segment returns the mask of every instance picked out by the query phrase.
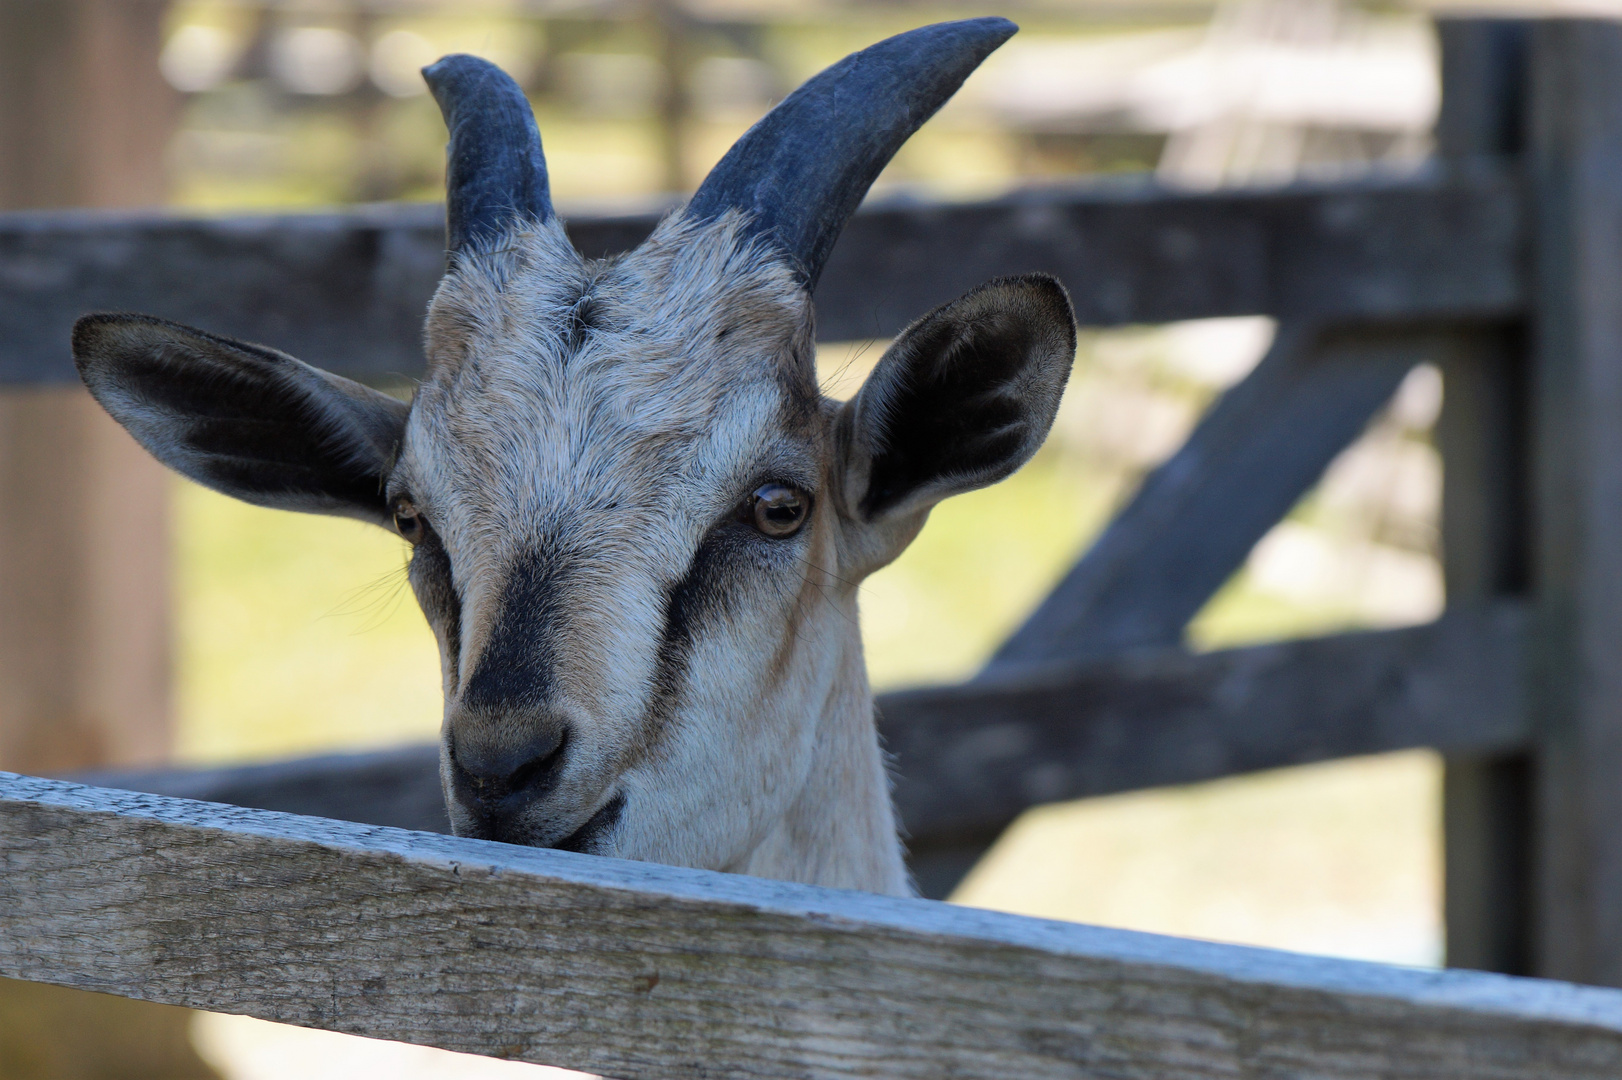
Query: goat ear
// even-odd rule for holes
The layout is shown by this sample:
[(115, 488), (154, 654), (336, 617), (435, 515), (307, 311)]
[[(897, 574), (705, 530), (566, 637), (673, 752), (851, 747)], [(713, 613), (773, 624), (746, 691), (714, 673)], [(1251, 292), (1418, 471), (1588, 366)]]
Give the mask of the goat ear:
[(215, 490), (261, 506), (356, 517), (384, 525), (390, 524), (383, 487), (402, 438), (409, 407), (375, 390), (319, 370), (275, 350), (227, 339), (174, 323), (141, 315), (104, 314), (82, 317), (73, 328), (72, 347), (78, 371), (95, 399), (155, 457), (180, 473)]
[(1044, 274), (995, 279), (916, 321), (895, 340), (856, 396), (842, 411), (843, 492), (847, 513), (865, 522), (902, 519), (925, 510), (945, 497), (990, 484), (1007, 476), (1030, 458), (1048, 435), (1072, 364), (1076, 345), (1075, 320), (1068, 295), (1057, 280)]

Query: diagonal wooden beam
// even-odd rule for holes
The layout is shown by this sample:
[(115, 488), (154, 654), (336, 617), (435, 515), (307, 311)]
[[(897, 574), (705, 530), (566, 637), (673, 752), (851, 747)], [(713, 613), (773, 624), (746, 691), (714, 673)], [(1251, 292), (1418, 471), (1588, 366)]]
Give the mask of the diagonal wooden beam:
[(1428, 972), (1045, 921), (918, 901), (253, 811), (0, 774), (0, 975), (506, 1058), (573, 1067), (631, 1080), (840, 1077), (1186, 1080), (1216, 1076), (1524, 1080), (1603, 1080), (1622, 1072), (1622, 992), (1467, 972)]
[(1444, 330), (1386, 328), (1321, 330), (1312, 325), (1284, 324), (1262, 363), (1211, 408), (1181, 449), (1146, 478), (1138, 492), (1070, 572), (992, 658), (987, 674), (1028, 663), (1086, 659), (1127, 649), (1177, 645), (1188, 622), (1242, 564), (1253, 547), (1318, 480), (1334, 458), (1357, 437), (1415, 364), (1442, 359), (1454, 342)]

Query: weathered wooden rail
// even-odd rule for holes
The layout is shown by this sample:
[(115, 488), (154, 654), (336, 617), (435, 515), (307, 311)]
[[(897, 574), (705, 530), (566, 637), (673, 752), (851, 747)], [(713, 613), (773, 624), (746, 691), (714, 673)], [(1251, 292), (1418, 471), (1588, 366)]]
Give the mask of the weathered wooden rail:
[(208, 1009), (249, 1012), (275, 1020), (653, 1080), (693, 1077), (1104, 1077), (1206, 1080), (1212, 1076), (1441, 1077), (1612, 1080), (1622, 1068), (1622, 992), (1472, 973), (1418, 971), (1171, 939), (753, 879), (239, 809), (0, 774), (0, 973)]
[[(1622, 24), (1590, 20), (1444, 22), (1444, 100), (1435, 165), (1417, 176), (1259, 192), (1192, 194), (1124, 187), (1043, 190), (979, 205), (880, 204), (859, 215), (833, 255), (816, 298), (825, 339), (873, 338), (991, 274), (1043, 269), (1062, 276), (1092, 326), (1248, 313), (1277, 316), (1281, 328), (1269, 357), (1221, 399), (977, 679), (884, 696), (882, 726), (900, 767), (897, 796), (924, 891), (937, 896), (1017, 812), (1048, 801), (1421, 745), (1446, 754), (1447, 945), (1450, 964), (1622, 986), (1622, 240)], [(432, 750), (414, 749), (221, 770), (105, 775), (98, 782), (139, 795), (27, 778), (0, 778), (0, 974), (634, 1076), (1186, 1076), (1615, 1077), (1622, 1074), (1622, 994), (1464, 973), (1420, 973), (1153, 938), (391, 830), (444, 828)], [(415, 370), (419, 313), (441, 270), (438, 210), (375, 208), (325, 216), (210, 220), (72, 215), (0, 216), (0, 382), (68, 380), (65, 327), (85, 309), (136, 308), (279, 345), (339, 371), (372, 377)], [(1180, 647), (1187, 623), (1421, 361), (1443, 369), (1444, 546), (1449, 610), (1434, 625), (1195, 655)], [(574, 222), (576, 241), (589, 253), (629, 246), (655, 223), (644, 216)]]
[[(1423, 177), (1271, 192), (1180, 194), (1127, 185), (1034, 191), (988, 203), (945, 205), (898, 201), (864, 208), (842, 235), (816, 293), (819, 334), (825, 341), (888, 337), (920, 314), (995, 275), (1046, 269), (1068, 282), (1083, 324), (1112, 325), (1243, 314), (1329, 319), (1377, 317), (1408, 321), (1513, 315), (1524, 307), (1522, 203), (1511, 172), (1487, 164)], [(0, 215), (0, 382), (71, 382), (77, 379), (62, 343), (74, 319), (88, 310), (140, 310), (267, 342), (351, 377), (419, 371), (421, 317), (443, 270), (443, 208), (375, 206), (332, 214), (193, 219), (162, 215), (67, 212)], [(650, 232), (660, 214), (572, 221), (569, 231), (582, 252), (598, 256), (632, 247)]]

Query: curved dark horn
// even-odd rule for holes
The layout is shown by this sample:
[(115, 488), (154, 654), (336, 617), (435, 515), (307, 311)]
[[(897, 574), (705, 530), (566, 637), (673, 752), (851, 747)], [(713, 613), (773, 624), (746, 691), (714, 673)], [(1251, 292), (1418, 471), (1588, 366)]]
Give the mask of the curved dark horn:
[(472, 240), (492, 238), (522, 216), (543, 222), (552, 216), (547, 171), (538, 130), (529, 104), (518, 84), (496, 66), (474, 56), (461, 54), (446, 56), (422, 71), (441, 110), (450, 135), (447, 150), (447, 238), (449, 248), (455, 252)]
[(688, 205), (688, 217), (711, 219), (735, 207), (752, 213), (753, 232), (771, 235), (793, 261), (808, 289), (814, 286), (833, 243), (876, 177), (903, 143), (955, 93), (969, 74), (1019, 28), (1007, 19), (990, 17), (931, 25), (892, 37), (845, 58), (809, 80), (745, 133), (709, 174)]

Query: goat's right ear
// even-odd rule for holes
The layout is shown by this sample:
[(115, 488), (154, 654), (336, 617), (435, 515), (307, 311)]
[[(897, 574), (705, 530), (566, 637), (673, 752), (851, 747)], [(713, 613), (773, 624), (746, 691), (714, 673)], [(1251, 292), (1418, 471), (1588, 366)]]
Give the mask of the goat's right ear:
[(863, 533), (851, 555), (869, 570), (895, 557), (921, 526), (929, 508), (945, 497), (1000, 481), (1029, 459), (1049, 433), (1075, 355), (1076, 329), (1069, 296), (1051, 275), (1033, 274), (991, 281), (924, 316), (900, 334), (854, 398), (842, 408), (836, 427), (840, 458), (840, 489), (844, 514)]
[(220, 337), (181, 325), (141, 315), (97, 314), (79, 319), (72, 333), (73, 356), (81, 377), (97, 401), (161, 462), (209, 488), (261, 506), (356, 517), (386, 526), (391, 522), (383, 488), (403, 436), (409, 406), (368, 387), (322, 371), (275, 350)]

